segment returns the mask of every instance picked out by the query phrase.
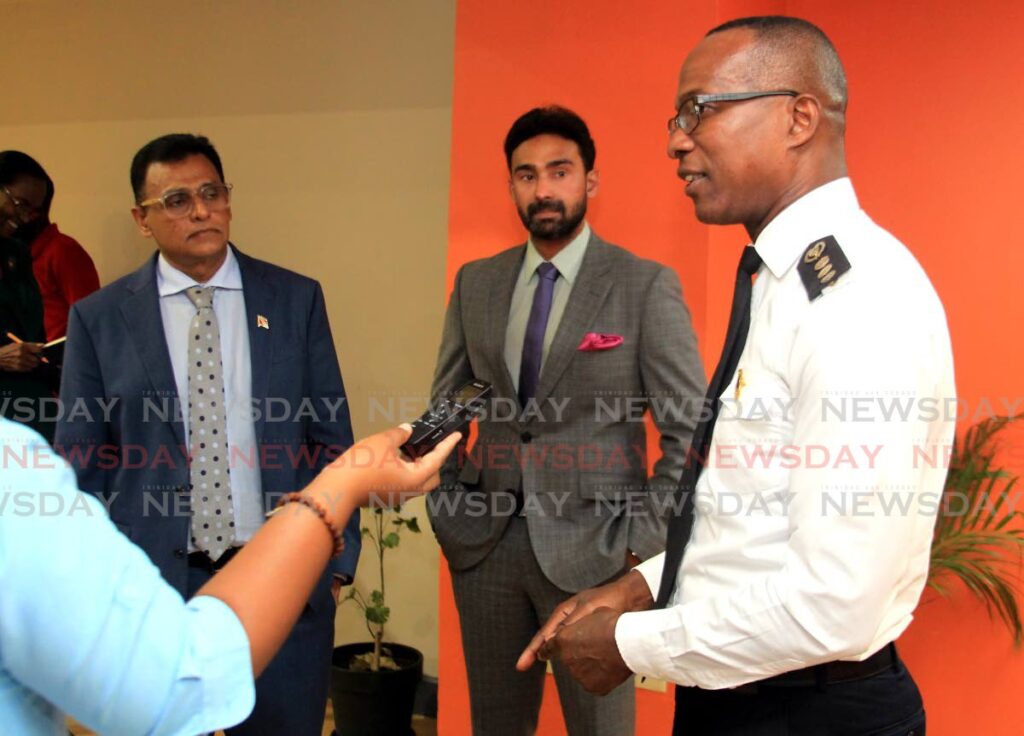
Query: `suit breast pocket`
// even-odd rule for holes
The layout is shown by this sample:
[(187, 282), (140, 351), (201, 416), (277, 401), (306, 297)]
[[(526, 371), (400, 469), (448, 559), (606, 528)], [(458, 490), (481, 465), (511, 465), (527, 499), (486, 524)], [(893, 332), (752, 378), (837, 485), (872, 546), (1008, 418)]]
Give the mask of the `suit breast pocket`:
[(609, 390), (627, 390), (639, 383), (638, 359), (635, 344), (631, 345), (628, 340), (615, 347), (602, 350), (576, 350), (571, 362), (571, 368), (567, 373), (576, 388), (580, 386)]

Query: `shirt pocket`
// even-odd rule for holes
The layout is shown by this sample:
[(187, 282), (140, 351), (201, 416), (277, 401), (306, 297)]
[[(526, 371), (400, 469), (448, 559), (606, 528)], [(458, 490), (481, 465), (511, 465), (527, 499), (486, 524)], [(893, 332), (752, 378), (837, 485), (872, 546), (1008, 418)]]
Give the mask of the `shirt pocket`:
[(792, 445), (793, 429), (793, 400), (788, 386), (779, 374), (761, 368), (743, 367), (738, 371), (721, 397), (721, 408), (715, 427), (709, 464), (716, 469), (716, 473), (728, 478), (727, 488), (739, 493), (784, 491), (787, 487), (789, 473), (800, 452)]

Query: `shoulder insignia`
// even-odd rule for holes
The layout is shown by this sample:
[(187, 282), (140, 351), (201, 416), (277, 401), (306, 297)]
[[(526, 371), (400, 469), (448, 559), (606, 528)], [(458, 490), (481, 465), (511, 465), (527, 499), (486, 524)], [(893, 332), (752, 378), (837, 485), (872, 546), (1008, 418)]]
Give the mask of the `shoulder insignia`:
[(798, 272), (811, 302), (820, 296), (825, 288), (836, 283), (840, 277), (850, 270), (851, 265), (835, 238), (830, 235), (811, 244), (803, 253), (798, 264)]

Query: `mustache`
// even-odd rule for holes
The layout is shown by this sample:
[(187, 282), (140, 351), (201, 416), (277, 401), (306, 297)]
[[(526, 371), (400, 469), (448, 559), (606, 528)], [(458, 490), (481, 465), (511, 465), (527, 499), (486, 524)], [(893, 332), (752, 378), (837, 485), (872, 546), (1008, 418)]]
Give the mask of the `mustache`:
[(548, 211), (560, 214), (564, 216), (566, 212), (564, 203), (559, 200), (546, 200), (538, 202), (534, 202), (527, 206), (527, 215), (531, 218), (542, 212)]

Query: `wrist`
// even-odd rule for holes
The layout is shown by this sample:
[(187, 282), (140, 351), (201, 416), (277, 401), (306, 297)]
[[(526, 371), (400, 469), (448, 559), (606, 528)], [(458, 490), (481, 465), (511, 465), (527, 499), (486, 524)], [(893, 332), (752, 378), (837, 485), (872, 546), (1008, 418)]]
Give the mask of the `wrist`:
[(339, 556), (344, 549), (343, 528), (336, 524), (322, 501), (317, 500), (315, 496), (303, 491), (287, 493), (280, 500), (276, 509), (268, 513), (268, 517), (282, 511), (287, 505), (292, 504), (305, 508), (318, 517), (322, 522), (332, 541), (332, 558)]
[(322, 506), (325, 510), (329, 521), (337, 528), (342, 529), (346, 526), (351, 515), (355, 512), (359, 505), (354, 499), (348, 484), (342, 480), (346, 473), (341, 473), (328, 481), (324, 476), (330, 473), (331, 469), (327, 468), (310, 483), (302, 492)]
[(632, 570), (621, 578), (627, 605), (627, 611), (640, 611), (652, 609), (655, 602), (650, 588), (644, 576), (635, 570)]

